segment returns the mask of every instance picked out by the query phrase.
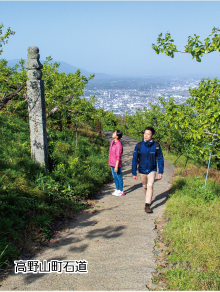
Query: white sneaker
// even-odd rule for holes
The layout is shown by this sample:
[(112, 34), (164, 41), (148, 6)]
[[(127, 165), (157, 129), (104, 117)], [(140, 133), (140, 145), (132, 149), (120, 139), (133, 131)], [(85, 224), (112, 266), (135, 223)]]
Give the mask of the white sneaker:
[(118, 192), (119, 192), (121, 191), (116, 189), (112, 194), (112, 195), (117, 196), (118, 196)]
[(117, 194), (117, 196), (124, 196), (126, 194), (122, 191), (119, 191)]

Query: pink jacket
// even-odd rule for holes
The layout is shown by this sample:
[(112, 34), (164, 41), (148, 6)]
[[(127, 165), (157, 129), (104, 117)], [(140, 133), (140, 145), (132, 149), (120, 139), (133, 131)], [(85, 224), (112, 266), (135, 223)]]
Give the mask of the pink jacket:
[(115, 167), (116, 165), (116, 161), (119, 160), (119, 164), (118, 167), (122, 167), (122, 159), (121, 161), (122, 149), (123, 149), (122, 146), (121, 142), (118, 140), (115, 144), (113, 139), (110, 146), (109, 155), (109, 165)]

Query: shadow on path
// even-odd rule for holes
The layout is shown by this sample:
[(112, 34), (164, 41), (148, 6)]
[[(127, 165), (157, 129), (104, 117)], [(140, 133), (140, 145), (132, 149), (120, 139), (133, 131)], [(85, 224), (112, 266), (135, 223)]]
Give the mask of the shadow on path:
[(126, 190), (125, 189), (125, 194), (127, 194), (136, 190), (137, 189), (142, 188), (142, 183), (138, 183), (140, 184), (137, 184), (133, 186)]
[[(155, 209), (165, 204), (168, 197), (169, 191), (171, 190), (168, 190), (158, 195), (152, 200), (151, 205), (152, 205), (157, 202), (158, 201), (160, 201), (159, 203), (155, 204), (157, 205), (152, 206), (152, 209)], [(163, 200), (161, 201), (159, 200)]]

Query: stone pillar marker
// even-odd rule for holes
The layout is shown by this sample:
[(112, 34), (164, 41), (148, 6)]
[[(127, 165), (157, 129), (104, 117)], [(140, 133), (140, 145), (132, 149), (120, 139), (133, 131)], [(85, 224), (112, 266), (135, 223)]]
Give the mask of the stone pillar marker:
[(40, 57), (39, 52), (39, 48), (35, 46), (30, 46), (28, 49), (28, 62), (26, 66), (28, 79), (27, 84), (27, 94), (28, 106), (29, 118), (30, 134), (31, 154), (34, 161), (40, 166), (44, 165), (47, 171), (49, 169), (48, 160), (47, 135), (46, 130), (46, 113), (45, 108), (44, 85), (44, 81), (40, 79), (42, 78), (42, 74), (41, 70), (43, 67), (39, 60)]

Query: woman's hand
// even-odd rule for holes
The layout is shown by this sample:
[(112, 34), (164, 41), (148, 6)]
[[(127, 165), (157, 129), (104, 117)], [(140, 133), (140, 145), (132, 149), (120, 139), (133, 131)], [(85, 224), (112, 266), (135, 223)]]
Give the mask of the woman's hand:
[(118, 171), (119, 160), (117, 160), (116, 163), (114, 171), (116, 174)]

